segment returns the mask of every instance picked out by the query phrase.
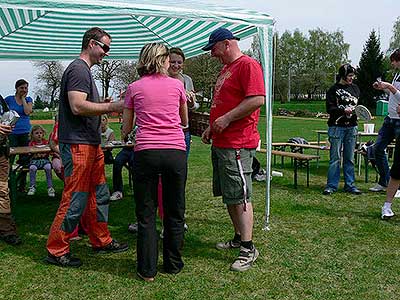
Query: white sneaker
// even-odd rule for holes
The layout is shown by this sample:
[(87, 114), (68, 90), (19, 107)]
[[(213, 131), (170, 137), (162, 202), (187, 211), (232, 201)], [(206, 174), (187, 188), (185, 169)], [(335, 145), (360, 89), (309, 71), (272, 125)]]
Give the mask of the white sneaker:
[(113, 193), (110, 198), (110, 201), (117, 201), (123, 199), (123, 195), (122, 192), (118, 191), (117, 191)]
[(28, 191), (27, 194), (29, 196), (31, 196), (35, 195), (36, 190), (35, 186), (31, 186)]
[(51, 197), (55, 197), (55, 189), (53, 187), (49, 187), (48, 190), (48, 196)]
[(128, 232), (133, 233), (137, 233), (138, 231), (138, 224), (137, 222), (135, 223), (130, 223), (128, 226)]
[(400, 198), (400, 190), (397, 190), (397, 191), (394, 197), (396, 198)]
[(386, 187), (383, 186), (377, 183), (377, 185), (376, 183), (373, 187), (369, 188), (369, 191), (376, 192), (386, 191)]
[(391, 208), (388, 208), (382, 207), (382, 213), (381, 218), (384, 220), (390, 219), (391, 218), (395, 215)]
[(231, 266), (230, 270), (235, 271), (242, 272), (247, 270), (251, 268), (254, 262), (257, 258), (259, 254), (258, 250), (253, 246), (253, 249), (248, 249), (244, 247), (240, 246), (240, 252), (238, 257)]

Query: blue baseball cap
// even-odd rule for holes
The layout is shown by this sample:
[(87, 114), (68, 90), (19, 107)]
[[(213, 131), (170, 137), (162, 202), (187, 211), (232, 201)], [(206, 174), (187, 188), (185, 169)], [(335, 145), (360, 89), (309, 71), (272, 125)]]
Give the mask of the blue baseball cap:
[(235, 36), (234, 36), (232, 32), (226, 28), (220, 27), (212, 32), (209, 38), (209, 40), (208, 44), (204, 47), (203, 46), (202, 50), (207, 51), (211, 50), (212, 48), (217, 42), (226, 40), (230, 40), (235, 39), (235, 40), (239, 40), (241, 39)]

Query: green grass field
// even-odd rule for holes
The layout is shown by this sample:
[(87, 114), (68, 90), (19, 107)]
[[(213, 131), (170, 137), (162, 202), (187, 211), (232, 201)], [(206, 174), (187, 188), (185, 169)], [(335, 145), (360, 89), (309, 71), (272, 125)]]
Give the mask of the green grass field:
[[(215, 242), (231, 239), (232, 231), (229, 218), (220, 199), (211, 196), (211, 167), (209, 146), (202, 144), (198, 137), (193, 137), (187, 186), (187, 209), (186, 214), (189, 231), (186, 235), (183, 255), (185, 266), (182, 272), (175, 276), (159, 273), (151, 285), (136, 278), (136, 236), (127, 232), (128, 223), (134, 221), (134, 201), (125, 176), (125, 197), (121, 202), (111, 203), (109, 227), (114, 238), (129, 242), (131, 247), (128, 252), (111, 255), (94, 255), (86, 237), (81, 241), (71, 243), (71, 251), (83, 260), (84, 265), (78, 269), (64, 269), (44, 264), (42, 260), (46, 255), (45, 245), (50, 226), (58, 206), (62, 191), (62, 184), (58, 179), (54, 179), (57, 196), (53, 199), (47, 197), (43, 171), (38, 178), (39, 184), (35, 197), (30, 197), (20, 194), (14, 206), (14, 212), (24, 244), (15, 248), (0, 241), (0, 299), (202, 299), (356, 299), (396, 299), (400, 293), (399, 279), (400, 275), (400, 218), (395, 218), (389, 221), (380, 221), (380, 208), (385, 198), (384, 194), (365, 193), (360, 196), (351, 196), (340, 191), (332, 196), (322, 196), (322, 191), (325, 183), (328, 162), (326, 152), (322, 157), (319, 168), (312, 162), (310, 188), (305, 187), (305, 170), (300, 171), (298, 190), (293, 189), (293, 174), (289, 159), (282, 170), (279, 164), (272, 169), (284, 172), (284, 177), (274, 177), (272, 181), (270, 231), (263, 231), (265, 216), (265, 183), (254, 182), (254, 200), (255, 210), (254, 241), (260, 252), (260, 256), (251, 270), (240, 274), (229, 271), (229, 266), (237, 255), (236, 251), (221, 252), (214, 248)], [(326, 129), (326, 120), (274, 118), (273, 131), (273, 141), (286, 141), (289, 137), (301, 136), (310, 141), (316, 140), (315, 129)], [(370, 172), (370, 183), (364, 183), (364, 173), (356, 177), (358, 187), (365, 192), (375, 179), (374, 173)], [(112, 169), (107, 165), (107, 176), (111, 185)], [(395, 202), (393, 210), (400, 211), (399, 203)], [(265, 156), (259, 155), (260, 160), (265, 167)], [(265, 128), (260, 124), (260, 130), (265, 137)], [(112, 127), (118, 132), (118, 124), (112, 123)], [(381, 119), (375, 119), (376, 125), (380, 127)]]

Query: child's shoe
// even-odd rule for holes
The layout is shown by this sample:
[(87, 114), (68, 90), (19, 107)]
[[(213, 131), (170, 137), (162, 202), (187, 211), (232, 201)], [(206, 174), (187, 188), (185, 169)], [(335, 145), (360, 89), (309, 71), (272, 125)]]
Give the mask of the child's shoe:
[(36, 190), (35, 186), (31, 186), (28, 191), (27, 195), (30, 196), (36, 195), (35, 194)]
[(49, 187), (48, 190), (48, 196), (51, 197), (55, 197), (55, 191), (53, 187)]

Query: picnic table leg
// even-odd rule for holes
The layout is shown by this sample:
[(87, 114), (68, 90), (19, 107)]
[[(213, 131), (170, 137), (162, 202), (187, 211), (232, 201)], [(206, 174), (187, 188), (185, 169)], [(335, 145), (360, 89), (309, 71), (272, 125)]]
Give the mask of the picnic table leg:
[(307, 187), (309, 187), (309, 171), (310, 173), (309, 166), (309, 162), (307, 159), (306, 163), (307, 177)]
[(11, 203), (12, 207), (15, 207), (16, 203), (15, 204), (16, 200), (17, 186), (16, 179), (17, 175), (16, 174), (16, 170), (13, 170), (12, 166), (10, 167), (9, 176), (9, 190)]
[[(318, 131), (317, 136), (317, 142), (319, 148), (320, 146), (320, 134)], [(317, 169), (319, 166), (319, 158), (317, 158)], [(317, 156), (319, 156), (319, 151), (321, 150), (317, 149)]]
[(297, 174), (298, 162), (296, 158), (294, 160), (294, 188), (297, 189)]

